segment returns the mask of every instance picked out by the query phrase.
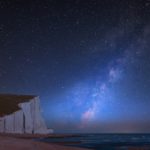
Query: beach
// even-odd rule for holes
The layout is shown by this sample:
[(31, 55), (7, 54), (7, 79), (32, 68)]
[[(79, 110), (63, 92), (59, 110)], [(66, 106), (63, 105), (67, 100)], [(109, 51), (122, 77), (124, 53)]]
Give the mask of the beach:
[(87, 149), (79, 148), (71, 147), (63, 146), (55, 144), (50, 144), (42, 142), (39, 142), (34, 140), (30, 138), (26, 138), (26, 139), (18, 137), (6, 136), (0, 136), (0, 150), (11, 150), (9, 149), (16, 150), (85, 150)]

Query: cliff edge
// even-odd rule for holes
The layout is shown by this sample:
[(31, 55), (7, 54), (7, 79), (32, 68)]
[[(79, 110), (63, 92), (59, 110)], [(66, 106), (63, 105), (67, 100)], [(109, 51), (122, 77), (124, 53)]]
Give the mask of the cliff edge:
[(40, 104), (40, 100), (38, 96), (24, 95), (16, 95), (4, 94), (0, 94), (0, 133), (15, 133), (26, 134), (24, 133), (31, 134), (48, 134), (53, 132), (53, 130), (52, 129), (48, 129), (41, 114)]

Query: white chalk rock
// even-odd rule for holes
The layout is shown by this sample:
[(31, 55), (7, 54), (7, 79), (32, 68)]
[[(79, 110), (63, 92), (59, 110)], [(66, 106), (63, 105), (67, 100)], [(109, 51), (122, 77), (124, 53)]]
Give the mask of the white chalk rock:
[(30, 102), (24, 102), (26, 103), (21, 103), (19, 106), (21, 107), (25, 118), (25, 133), (33, 133), (33, 125), (31, 113), (31, 109), (30, 105), (31, 107)]
[(25, 128), (24, 130), (25, 124), (25, 118), (22, 110), (20, 110), (14, 113), (14, 132), (17, 133), (21, 133), (19, 134), (23, 133), (24, 133)]
[(4, 118), (1, 117), (0, 120), (0, 133), (3, 133), (4, 131)]
[(4, 116), (5, 117), (0, 117), (0, 132), (3, 133), (18, 133), (39, 134), (46, 134), (53, 133), (53, 131), (52, 129), (48, 129), (41, 114), (40, 106), (40, 102), (39, 97), (35, 97), (32, 99), (27, 100), (29, 101), (19, 103), (18, 105), (20, 109), (19, 109), (15, 112), (12, 113), (12, 114)]
[(14, 133), (14, 114), (9, 115), (5, 116), (5, 132), (8, 133)]
[(49, 130), (48, 130), (44, 121), (41, 115), (40, 105), (40, 101), (38, 97), (37, 97), (33, 100), (34, 102), (34, 113), (33, 111), (34, 115), (34, 119), (33, 117), (34, 123), (34, 133), (39, 134), (48, 134), (49, 132)]

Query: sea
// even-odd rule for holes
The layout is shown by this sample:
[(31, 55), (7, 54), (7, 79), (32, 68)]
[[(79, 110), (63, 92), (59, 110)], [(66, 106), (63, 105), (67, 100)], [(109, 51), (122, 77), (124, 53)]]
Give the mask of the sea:
[(45, 142), (52, 143), (60, 144), (62, 145), (76, 147), (86, 148), (96, 150), (150, 150), (150, 134), (75, 134), (71, 135), (68, 135), (44, 138), (45, 139), (39, 139)]

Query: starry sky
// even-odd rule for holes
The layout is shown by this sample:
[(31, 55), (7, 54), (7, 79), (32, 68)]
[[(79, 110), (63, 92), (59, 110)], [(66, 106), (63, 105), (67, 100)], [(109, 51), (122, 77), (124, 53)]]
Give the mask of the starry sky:
[(134, 132), (150, 132), (150, 51), (150, 0), (61, 0), (0, 0), (0, 93), (28, 94), (40, 96), (42, 112), (48, 126), (58, 132), (93, 132), (106, 133), (119, 132), (123, 133)]

